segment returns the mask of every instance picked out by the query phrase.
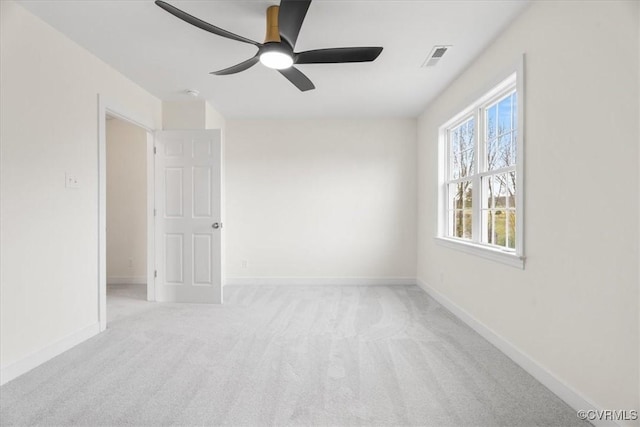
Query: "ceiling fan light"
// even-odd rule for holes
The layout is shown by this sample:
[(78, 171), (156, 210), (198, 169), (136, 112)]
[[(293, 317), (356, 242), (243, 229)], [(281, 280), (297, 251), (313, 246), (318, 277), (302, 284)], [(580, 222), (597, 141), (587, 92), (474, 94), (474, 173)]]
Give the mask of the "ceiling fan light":
[(291, 67), (293, 64), (293, 58), (289, 55), (285, 53), (278, 51), (271, 50), (273, 51), (268, 51), (261, 54), (259, 59), (262, 64), (269, 68), (276, 69), (285, 69)]

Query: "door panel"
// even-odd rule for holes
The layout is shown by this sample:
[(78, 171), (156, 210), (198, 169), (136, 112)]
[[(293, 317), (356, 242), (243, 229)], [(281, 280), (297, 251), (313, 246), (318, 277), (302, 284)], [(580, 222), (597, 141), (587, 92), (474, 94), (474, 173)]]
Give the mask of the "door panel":
[(194, 269), (194, 285), (212, 285), (212, 270), (213, 270), (211, 261), (213, 257), (212, 245), (213, 241), (210, 234), (194, 234), (193, 239)]
[(168, 218), (183, 218), (183, 208), (184, 204), (183, 195), (183, 168), (165, 168), (165, 192), (166, 196), (165, 215)]
[(208, 218), (212, 216), (211, 183), (211, 168), (199, 166), (193, 168), (193, 185), (194, 189), (193, 200), (193, 215), (197, 218)]
[(212, 224), (221, 222), (221, 146), (219, 130), (195, 130), (191, 131), (160, 131), (156, 133), (156, 226), (156, 300), (170, 302), (221, 303), (221, 238), (222, 228), (214, 228)]
[(165, 246), (164, 250), (166, 255), (164, 264), (165, 268), (165, 282), (173, 284), (183, 284), (184, 282), (183, 278), (184, 276), (183, 272), (184, 258), (183, 254), (184, 240), (183, 234), (173, 234), (165, 233)]

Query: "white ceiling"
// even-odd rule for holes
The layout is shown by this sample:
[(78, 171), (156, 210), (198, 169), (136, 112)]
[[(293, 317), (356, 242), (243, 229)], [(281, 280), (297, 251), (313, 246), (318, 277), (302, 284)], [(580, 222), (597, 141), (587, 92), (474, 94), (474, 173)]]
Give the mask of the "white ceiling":
[[(441, 1), (407, 0), (384, 1), (316, 0), (310, 5), (295, 51), (331, 47), (362, 46), (384, 46), (383, 52), (374, 63), (306, 65), (297, 66), (315, 83), (316, 90), (302, 93), (278, 73), (259, 64), (244, 72), (228, 76), (210, 76), (208, 72), (229, 67), (254, 55), (257, 48), (250, 45), (225, 39), (191, 26), (166, 12), (149, 0), (21, 0), (21, 4), (147, 90), (163, 100), (188, 99), (185, 89), (195, 89), (227, 118), (360, 117), (415, 117), (527, 6), (528, 0), (501, 0)], [(266, 8), (278, 1), (255, 0), (251, 1), (186, 1), (166, 0), (177, 7), (219, 27), (260, 42), (264, 40)], [(420, 68), (434, 44), (453, 46), (435, 68)]]

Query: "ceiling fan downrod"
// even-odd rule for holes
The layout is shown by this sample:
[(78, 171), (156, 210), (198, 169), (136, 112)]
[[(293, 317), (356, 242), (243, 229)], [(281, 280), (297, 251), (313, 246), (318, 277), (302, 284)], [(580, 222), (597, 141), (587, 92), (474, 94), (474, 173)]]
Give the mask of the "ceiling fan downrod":
[(279, 10), (279, 6), (274, 5), (269, 7), (266, 12), (266, 34), (264, 43), (279, 43), (282, 41), (280, 35), (278, 21)]

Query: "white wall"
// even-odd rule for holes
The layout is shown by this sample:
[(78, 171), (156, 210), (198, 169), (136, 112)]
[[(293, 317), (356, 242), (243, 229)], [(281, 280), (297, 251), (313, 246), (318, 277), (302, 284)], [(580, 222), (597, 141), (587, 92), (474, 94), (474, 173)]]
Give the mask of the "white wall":
[(226, 162), (227, 216), (224, 228), (226, 236), (226, 273), (231, 284), (235, 278), (318, 278), (370, 278), (379, 279), (415, 277), (415, 177), (416, 123), (414, 119), (369, 120), (228, 120), (227, 125)]
[[(638, 2), (551, 2), (541, 1), (535, 3), (460, 76), (420, 117), (418, 126), (419, 198), (418, 277), (600, 408), (613, 409), (639, 408), (639, 308), (638, 245), (639, 159)], [(526, 267), (521, 270), (435, 245), (437, 203), (437, 128), (462, 108), (505, 68), (526, 52), (525, 97), (525, 236)]]
[(205, 129), (221, 129), (223, 133), (223, 141), (224, 139), (224, 131), (226, 127), (226, 118), (212, 106), (207, 102), (205, 102)]
[[(64, 339), (66, 343), (72, 342), (75, 334), (97, 325), (98, 275), (98, 115), (97, 94), (101, 94), (160, 128), (161, 122), (161, 102), (39, 19), (12, 1), (0, 1), (0, 113), (2, 221), (1, 244), (1, 275), (0, 360), (3, 376), (28, 357), (41, 352)], [(74, 174), (80, 179), (80, 189), (65, 189), (65, 171)]]
[(147, 160), (146, 155), (147, 133), (144, 129), (119, 119), (111, 119), (106, 122), (107, 186), (107, 283), (146, 283), (147, 231)]
[(188, 100), (170, 101), (163, 101), (163, 129), (224, 129), (226, 125), (226, 120), (223, 115), (216, 110), (209, 102), (201, 99), (186, 99)]
[(225, 117), (219, 112), (207, 101), (200, 99), (188, 99), (186, 100), (162, 101), (163, 113), (163, 129), (225, 129), (226, 123)]
[(184, 101), (162, 101), (162, 119), (163, 129), (206, 129), (206, 101), (198, 99), (189, 99)]

